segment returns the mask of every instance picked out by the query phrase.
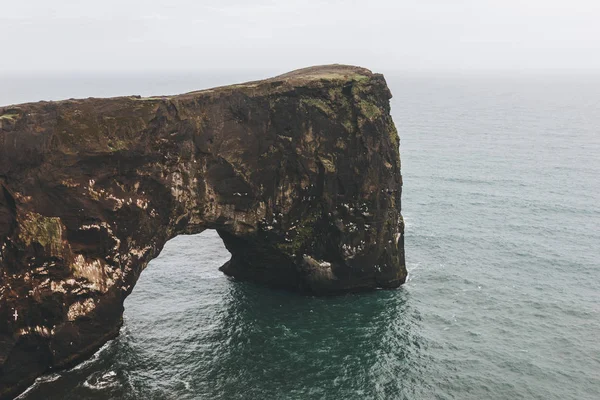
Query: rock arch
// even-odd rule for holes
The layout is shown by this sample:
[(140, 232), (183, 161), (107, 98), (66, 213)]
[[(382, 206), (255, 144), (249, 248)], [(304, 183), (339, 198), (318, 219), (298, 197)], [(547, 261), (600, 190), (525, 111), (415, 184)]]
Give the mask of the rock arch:
[(148, 262), (159, 254), (167, 239), (215, 228), (233, 257), (221, 270), (232, 277), (319, 294), (402, 285), (406, 277), (400, 197), (402, 185), (397, 133), (389, 113), (390, 93), (383, 77), (362, 68), (336, 65), (308, 68), (267, 80), (200, 91), (171, 97), (128, 97), (41, 102), (0, 108), (0, 398), (15, 394), (48, 369), (65, 367), (81, 360), (119, 332), (124, 301)]

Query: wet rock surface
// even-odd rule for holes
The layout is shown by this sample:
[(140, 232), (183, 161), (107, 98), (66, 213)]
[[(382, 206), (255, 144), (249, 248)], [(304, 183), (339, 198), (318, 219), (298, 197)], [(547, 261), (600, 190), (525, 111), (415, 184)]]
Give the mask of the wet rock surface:
[(271, 79), (171, 96), (143, 98), (137, 96), (33, 103), (0, 108), (0, 398), (9, 398), (30, 385), (41, 373), (78, 363), (119, 332), (124, 302), (145, 267), (172, 237), (216, 229), (233, 257), (220, 270), (235, 278), (317, 294), (396, 287), (405, 281), (403, 222), (400, 212), (402, 183), (397, 133), (389, 112), (390, 93), (383, 76), (358, 67), (334, 65), (303, 69)]

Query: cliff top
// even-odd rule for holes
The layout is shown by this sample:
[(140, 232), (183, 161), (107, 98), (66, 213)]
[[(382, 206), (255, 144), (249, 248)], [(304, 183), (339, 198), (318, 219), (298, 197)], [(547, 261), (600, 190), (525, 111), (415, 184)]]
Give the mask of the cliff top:
[(285, 81), (290, 82), (302, 80), (302, 81), (311, 80), (332, 80), (336, 79), (347, 80), (351, 80), (362, 77), (370, 77), (374, 74), (369, 70), (365, 68), (347, 65), (335, 64), (325, 65), (309, 67), (296, 70), (268, 79), (266, 81)]
[[(143, 97), (136, 95), (104, 98), (73, 99), (54, 101), (43, 101), (37, 103), (51, 103), (74, 102), (113, 100), (118, 98), (157, 101), (178, 98), (182, 99), (199, 96), (212, 96), (236, 90), (240, 90), (250, 96), (258, 96), (272, 93), (289, 91), (299, 87), (312, 87), (335, 81), (341, 82), (350, 81), (365, 81), (380, 74), (373, 74), (370, 70), (361, 67), (337, 64), (314, 66), (300, 69), (267, 79), (198, 90), (182, 94)], [(20, 108), (33, 103), (0, 106), (0, 119), (8, 120), (16, 118)]]
[(233, 89), (238, 90), (250, 89), (255, 94), (265, 94), (270, 92), (281, 91), (281, 87), (289, 89), (309, 86), (318, 85), (325, 81), (358, 81), (367, 80), (378, 74), (374, 74), (369, 70), (365, 68), (354, 66), (338, 64), (314, 66), (292, 71), (281, 75), (266, 79), (212, 88), (187, 93), (181, 96), (195, 95), (206, 93), (216, 93)]

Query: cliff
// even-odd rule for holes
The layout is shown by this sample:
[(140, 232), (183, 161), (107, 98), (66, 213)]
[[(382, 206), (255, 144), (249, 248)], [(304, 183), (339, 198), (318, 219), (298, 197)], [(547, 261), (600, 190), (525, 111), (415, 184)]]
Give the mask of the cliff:
[(382, 75), (361, 68), (335, 65), (303, 69), (271, 79), (171, 96), (71, 100), (33, 103), (0, 108), (0, 398), (8, 398), (32, 383), (42, 373), (74, 364), (96, 351), (103, 343), (117, 335), (122, 321), (123, 303), (149, 261), (156, 257), (169, 239), (181, 234), (193, 234), (215, 228), (232, 256), (221, 269), (227, 275), (272, 286), (319, 294), (400, 286), (406, 278), (400, 196), (402, 185), (397, 133), (389, 112), (390, 92)]

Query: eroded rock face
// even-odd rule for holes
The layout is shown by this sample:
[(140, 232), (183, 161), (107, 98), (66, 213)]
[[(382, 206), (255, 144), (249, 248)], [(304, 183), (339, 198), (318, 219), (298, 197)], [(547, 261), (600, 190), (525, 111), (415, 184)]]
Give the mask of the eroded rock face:
[(12, 396), (44, 372), (79, 362), (119, 332), (124, 301), (148, 262), (159, 254), (168, 239), (216, 228), (233, 257), (221, 270), (236, 278), (320, 294), (362, 289), (398, 287), (406, 278), (400, 201), (402, 184), (397, 133), (389, 113), (390, 93), (382, 76), (358, 67), (328, 66), (301, 70), (267, 80), (201, 91), (171, 97), (92, 99), (34, 103), (0, 108), (0, 398)]

